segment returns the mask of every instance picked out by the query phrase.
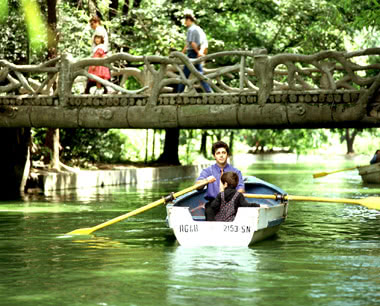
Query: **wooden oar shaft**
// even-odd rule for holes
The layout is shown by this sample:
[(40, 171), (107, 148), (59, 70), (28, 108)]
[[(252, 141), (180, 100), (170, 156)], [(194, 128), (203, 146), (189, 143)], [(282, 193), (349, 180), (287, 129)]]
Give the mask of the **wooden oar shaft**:
[[(320, 202), (341, 203), (354, 204), (363, 205), (361, 199), (354, 199), (336, 198), (314, 197), (302, 196), (290, 195), (286, 195), (283, 197), (285, 200), (298, 201), (303, 201)], [(256, 194), (244, 194), (244, 196), (248, 198), (267, 199), (272, 199), (276, 200), (277, 196), (276, 195)]]
[[(150, 209), (165, 203), (165, 198), (161, 199), (141, 207), (123, 215), (117, 217), (105, 222), (91, 228), (95, 231), (105, 227), (121, 221), (132, 216), (139, 214)], [(197, 184), (187, 188), (183, 190), (173, 194), (173, 197), (176, 198), (189, 192), (196, 189), (201, 187), (208, 183), (207, 181), (199, 181), (201, 182)]]
[(93, 227), (87, 228), (78, 229), (66, 234), (70, 235), (76, 234), (83, 235), (88, 235), (95, 231), (123, 220), (127, 218), (141, 213), (162, 204), (166, 203), (171, 200), (183, 195), (189, 192), (202, 187), (212, 181), (205, 179), (198, 182), (194, 185), (178, 192), (172, 194), (167, 197), (161, 199), (146, 205), (130, 212), (122, 215), (100, 224)]
[(161, 199), (141, 207), (128, 213), (122, 215), (114, 218), (110, 220), (93, 227), (92, 226), (93, 231), (95, 231), (105, 227), (121, 221), (127, 218), (138, 214), (162, 204), (164, 204), (165, 200), (163, 199)]
[(322, 177), (332, 174), (340, 172), (348, 171), (358, 169), (356, 168), (363, 167), (359, 165), (359, 166), (352, 167), (338, 170), (336, 170), (328, 172), (322, 172), (313, 174), (313, 177), (316, 178)]
[[(291, 195), (284, 195), (283, 198), (284, 200), (295, 201), (321, 202), (335, 203), (339, 203), (354, 204), (366, 206), (370, 208), (377, 208), (378, 204), (377, 203), (380, 199), (380, 198), (372, 198), (356, 199), (334, 198), (311, 197)], [(243, 195), (247, 198), (262, 199), (268, 199), (277, 200), (277, 196), (270, 194), (258, 194), (246, 193)], [(370, 201), (369, 200), (373, 202), (376, 201), (376, 203), (366, 203)]]
[(285, 197), (289, 200), (298, 201), (303, 201), (322, 202), (339, 203), (356, 204), (360, 204), (358, 200), (352, 199), (339, 198), (335, 198), (315, 197), (299, 196), (293, 195), (289, 195)]

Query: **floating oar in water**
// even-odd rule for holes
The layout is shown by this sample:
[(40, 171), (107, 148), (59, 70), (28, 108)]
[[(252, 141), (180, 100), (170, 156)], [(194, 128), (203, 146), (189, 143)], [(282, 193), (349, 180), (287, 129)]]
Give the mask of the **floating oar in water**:
[(347, 168), (339, 170), (332, 171), (330, 172), (322, 172), (314, 174), (313, 173), (313, 178), (317, 178), (327, 176), (327, 175), (336, 173), (341, 172), (347, 171), (354, 170), (362, 166), (354, 166), (356, 167)]
[(151, 209), (162, 204), (165, 204), (173, 200), (178, 197), (194, 190), (202, 187), (209, 183), (215, 181), (211, 179), (210, 180), (206, 179), (204, 180), (198, 181), (198, 183), (181, 191), (171, 194), (161, 199), (141, 207), (137, 209), (125, 214), (105, 222), (93, 227), (77, 229), (66, 234), (67, 235), (89, 235), (95, 231), (123, 220), (129, 217), (134, 216), (141, 213)]
[(289, 195), (276, 195), (254, 194), (244, 194), (245, 197), (249, 198), (270, 199), (279, 200), (302, 201), (322, 202), (339, 203), (352, 204), (361, 205), (366, 207), (370, 209), (375, 209), (380, 210), (380, 197), (372, 197), (357, 199), (334, 198), (314, 197), (303, 196)]

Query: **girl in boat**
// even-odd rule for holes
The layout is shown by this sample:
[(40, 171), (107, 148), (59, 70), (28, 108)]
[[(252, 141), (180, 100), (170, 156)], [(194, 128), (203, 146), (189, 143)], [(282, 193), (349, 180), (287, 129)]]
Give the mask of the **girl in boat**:
[[(95, 47), (93, 48), (92, 57), (95, 58), (102, 58), (106, 57), (107, 48), (104, 44), (104, 34), (100, 32), (95, 32), (94, 39), (94, 43)], [(101, 78), (106, 80), (110, 80), (110, 72), (109, 68), (102, 66), (89, 66), (88, 72)], [(87, 84), (85, 91), (85, 94), (90, 94), (90, 87), (97, 86), (96, 94), (100, 94), (102, 86), (104, 89), (103, 93), (105, 94), (108, 92), (106, 87), (92, 79), (88, 79)]]
[(239, 180), (238, 175), (234, 172), (225, 172), (221, 177), (221, 182), (223, 185), (224, 190), (219, 193), (216, 198), (212, 201), (210, 205), (206, 206), (206, 221), (218, 221), (229, 222), (234, 220), (237, 213), (238, 207), (260, 207), (260, 205), (255, 203), (248, 203), (244, 197), (242, 193), (236, 190)]

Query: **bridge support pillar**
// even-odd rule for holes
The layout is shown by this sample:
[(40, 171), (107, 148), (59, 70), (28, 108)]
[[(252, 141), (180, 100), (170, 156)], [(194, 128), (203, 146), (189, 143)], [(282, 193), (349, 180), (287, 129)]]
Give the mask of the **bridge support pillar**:
[(71, 56), (68, 54), (63, 54), (61, 57), (60, 76), (60, 77), (58, 81), (59, 101), (61, 106), (68, 106), (68, 98), (71, 94), (71, 89), (73, 81), (71, 77), (71, 73), (70, 66)]
[(266, 55), (261, 54), (255, 56), (255, 65), (254, 69), (255, 73), (258, 78), (259, 82), (258, 101), (259, 105), (264, 105), (267, 101), (271, 92), (273, 89), (273, 68), (271, 67), (269, 57)]

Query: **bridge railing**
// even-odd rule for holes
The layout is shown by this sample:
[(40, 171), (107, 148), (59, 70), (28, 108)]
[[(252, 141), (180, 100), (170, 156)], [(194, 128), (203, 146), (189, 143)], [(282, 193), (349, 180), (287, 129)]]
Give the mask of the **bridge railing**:
[(58, 78), (60, 57), (58, 57), (38, 65), (17, 65), (5, 60), (0, 60), (0, 95), (4, 95), (8, 93), (14, 94), (15, 91), (20, 95), (29, 95), (33, 96), (40, 95), (47, 95), (52, 96), (58, 93), (54, 88), (54, 84), (56, 84)]
[[(262, 49), (257, 49), (252, 51), (229, 51), (216, 53), (192, 60), (180, 52), (172, 52), (169, 57), (155, 56), (135, 56), (125, 53), (118, 53), (106, 58), (98, 59), (83, 59), (76, 61), (69, 58), (65, 58), (66, 64), (63, 65), (63, 76), (67, 79), (64, 92), (72, 92), (73, 85), (78, 77), (84, 77), (93, 79), (104, 85), (112, 88), (117, 92), (124, 94), (134, 95), (142, 93), (149, 96), (149, 101), (154, 105), (161, 93), (175, 93), (176, 86), (181, 83), (186, 85), (187, 89), (185, 95), (195, 95), (199, 86), (196, 85), (201, 81), (207, 82), (215, 93), (236, 93), (244, 91), (258, 91), (255, 81), (248, 78), (255, 75), (253, 68), (254, 58), (258, 55), (267, 53)], [(103, 80), (87, 72), (89, 66), (98, 65), (110, 67), (112, 76), (122, 76), (120, 84)], [(205, 74), (200, 74), (194, 65), (206, 62), (212, 62), (218, 59), (236, 57), (240, 58), (237, 63), (232, 63), (219, 67), (215, 66), (205, 70)], [(132, 76), (140, 84), (141, 88), (137, 90), (127, 90), (124, 86), (126, 79)], [(192, 73), (192, 78), (187, 79), (182, 71), (185, 64)], [(141, 64), (143, 69), (132, 68), (127, 66), (131, 65), (135, 66)], [(247, 58), (251, 61), (252, 67), (247, 66)]]
[[(380, 57), (380, 48), (372, 48), (353, 52), (324, 51), (311, 55), (285, 54), (280, 54), (269, 57), (263, 56), (260, 60), (256, 62), (255, 69), (261, 82), (259, 103), (264, 103), (272, 91), (281, 91), (285, 92), (292, 91), (307, 91), (316, 93), (340, 91), (346, 91), (348, 95), (343, 95), (348, 103), (350, 97), (348, 93), (353, 91), (368, 90), (362, 98), (364, 100), (374, 93), (379, 87), (380, 71), (380, 63), (376, 63), (370, 64), (369, 57)], [(313, 102), (323, 102), (324, 96), (320, 94), (320, 98)], [(289, 102), (298, 102), (295, 100)]]
[[(118, 53), (102, 59), (87, 58), (76, 60), (65, 54), (60, 57), (38, 65), (16, 65), (0, 59), (0, 96), (14, 94), (32, 97), (38, 95), (58, 96), (61, 104), (66, 105), (66, 98), (76, 95), (74, 85), (77, 80), (91, 78), (113, 89), (115, 93), (131, 96), (143, 95), (151, 105), (156, 105), (161, 94), (175, 93), (175, 86), (181, 83), (186, 85), (187, 91), (181, 95), (195, 96), (203, 88), (198, 85), (200, 81), (207, 82), (216, 94), (251, 94), (257, 96), (256, 102), (263, 104), (270, 102), (297, 102), (297, 96), (291, 93), (305, 91), (311, 93), (305, 102), (324, 102), (323, 92), (348, 92), (343, 97), (347, 103), (357, 99), (350, 95), (359, 95), (360, 91), (365, 92), (360, 98), (362, 102), (377, 91), (380, 85), (380, 62), (371, 64), (367, 57), (380, 57), (380, 48), (371, 48), (366, 50), (351, 52), (325, 51), (310, 55), (288, 54), (267, 55), (265, 49), (257, 49), (249, 51), (228, 51), (215, 53), (193, 60), (178, 52), (171, 53), (168, 57), (160, 56), (134, 56), (127, 53)], [(88, 73), (88, 67), (97, 65), (110, 67), (113, 77), (112, 82), (101, 79)], [(135, 78), (141, 88), (129, 91), (125, 86), (126, 80), (131, 77)], [(207, 67), (204, 74), (200, 74), (194, 66), (201, 62)], [(182, 71), (185, 64), (191, 72), (193, 76), (187, 79)], [(271, 101), (272, 92), (284, 93), (276, 96), (276, 101)], [(130, 66), (140, 66), (140, 69)], [(119, 79), (118, 84), (113, 80)]]

